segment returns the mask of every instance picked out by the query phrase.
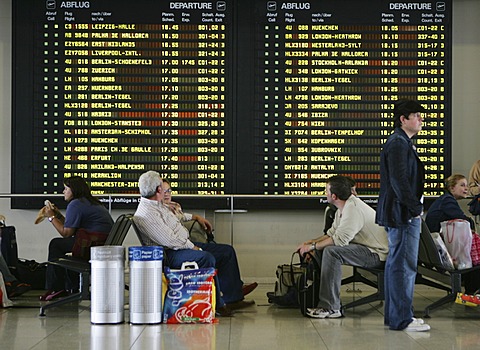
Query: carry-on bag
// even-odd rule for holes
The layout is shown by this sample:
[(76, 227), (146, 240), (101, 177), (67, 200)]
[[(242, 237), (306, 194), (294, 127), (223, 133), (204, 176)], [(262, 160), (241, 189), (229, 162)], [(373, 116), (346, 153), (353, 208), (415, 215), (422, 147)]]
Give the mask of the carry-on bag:
[(16, 237), (16, 230), (14, 226), (7, 226), (5, 220), (0, 221), (0, 237), (1, 241), (0, 245), (1, 253), (3, 257), (11, 271), (15, 271), (17, 267), (18, 255), (18, 249)]
[[(304, 273), (299, 278), (297, 282), (298, 296), (298, 301), (301, 313), (305, 317), (308, 308), (316, 308), (318, 304), (319, 300), (320, 274), (320, 264), (319, 257), (314, 253), (309, 252), (300, 258), (303, 266), (304, 266)], [(307, 254), (311, 258), (307, 259)]]

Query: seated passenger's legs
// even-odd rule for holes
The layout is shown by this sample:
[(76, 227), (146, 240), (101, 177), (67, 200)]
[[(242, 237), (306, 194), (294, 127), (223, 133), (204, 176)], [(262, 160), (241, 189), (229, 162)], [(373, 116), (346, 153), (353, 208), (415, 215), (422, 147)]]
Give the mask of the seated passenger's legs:
[[(65, 256), (65, 254), (71, 252), (75, 241), (75, 237), (70, 237), (66, 238), (55, 238), (50, 241), (49, 246), (48, 261), (55, 261), (60, 258)], [(65, 283), (65, 269), (53, 266), (54, 265), (48, 265), (46, 275), (46, 289), (58, 291), (62, 290), (66, 288)]]
[(215, 267), (217, 268), (221, 289), (223, 293), (223, 300), (228, 304), (234, 303), (243, 300), (244, 298), (242, 290), (243, 283), (240, 277), (240, 273), (236, 253), (233, 247), (226, 244), (204, 243), (197, 243), (198, 246), (204, 250), (209, 252), (215, 257), (216, 263)]
[(377, 254), (373, 253), (365, 246), (356, 244), (351, 244), (346, 246), (329, 246), (324, 248), (321, 267), (319, 301), (319, 307), (330, 310), (340, 310), (341, 306), (340, 295), (340, 290), (342, 275), (341, 265), (349, 265), (361, 267), (374, 268), (383, 266)]
[[(195, 250), (191, 249), (183, 249), (181, 250), (168, 250), (167, 257), (167, 262), (168, 266), (172, 269), (180, 269), (184, 261), (185, 262), (196, 262), (199, 268), (204, 268), (215, 267), (216, 263), (215, 257), (210, 253), (206, 251)], [(225, 305), (225, 303), (220, 292), (221, 288), (220, 282), (217, 275), (215, 276), (216, 300), (216, 308), (219, 308)]]

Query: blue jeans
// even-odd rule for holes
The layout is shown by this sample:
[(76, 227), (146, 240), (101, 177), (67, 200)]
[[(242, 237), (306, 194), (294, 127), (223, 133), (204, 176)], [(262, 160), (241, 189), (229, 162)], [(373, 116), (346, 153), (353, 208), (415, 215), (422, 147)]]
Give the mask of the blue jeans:
[(389, 252), (385, 267), (385, 309), (384, 322), (393, 330), (401, 330), (406, 328), (412, 320), (413, 316), (413, 301), (414, 287), (417, 270), (418, 251), (420, 235), (421, 218), (412, 218), (407, 224), (395, 228), (389, 227), (386, 228), (388, 236)]
[(193, 261), (197, 262), (199, 268), (215, 267), (217, 270), (217, 274), (215, 277), (216, 299), (216, 308), (221, 307), (227, 304), (243, 300), (243, 294), (242, 289), (243, 283), (241, 279), (235, 250), (232, 246), (224, 244), (212, 243), (200, 243), (196, 242), (195, 245), (203, 249), (203, 251), (190, 249), (176, 250), (168, 250), (166, 253), (168, 266), (173, 269), (179, 269), (184, 261)]
[(321, 256), (320, 277), (319, 300), (318, 307), (330, 310), (341, 310), (340, 290), (342, 277), (342, 265), (347, 265), (370, 268), (380, 268), (382, 265), (378, 254), (372, 252), (365, 246), (351, 243), (345, 246), (336, 246), (334, 245), (325, 247), (322, 251), (316, 251), (317, 256)]
[(3, 276), (4, 282), (13, 282), (17, 280), (16, 278), (11, 272), (4, 258), (1, 254), (1, 251), (0, 253), (0, 272), (1, 272)]

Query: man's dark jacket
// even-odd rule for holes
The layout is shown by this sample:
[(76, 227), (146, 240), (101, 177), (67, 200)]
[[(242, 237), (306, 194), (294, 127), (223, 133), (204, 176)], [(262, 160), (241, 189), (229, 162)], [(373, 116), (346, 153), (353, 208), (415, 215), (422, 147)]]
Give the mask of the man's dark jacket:
[(376, 223), (385, 227), (399, 227), (408, 224), (409, 220), (420, 215), (423, 210), (423, 206), (420, 200), (423, 194), (424, 186), (424, 167), (419, 157), (411, 140), (401, 128), (396, 128), (393, 134), (389, 136), (382, 150), (380, 157), (380, 191), (379, 200), (376, 213)]

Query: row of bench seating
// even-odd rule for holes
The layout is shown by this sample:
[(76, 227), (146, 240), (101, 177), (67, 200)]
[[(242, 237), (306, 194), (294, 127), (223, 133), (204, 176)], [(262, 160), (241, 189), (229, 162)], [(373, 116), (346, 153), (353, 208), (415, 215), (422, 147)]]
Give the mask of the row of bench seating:
[[(78, 292), (62, 298), (47, 303), (41, 307), (39, 316), (45, 316), (45, 310), (54, 307), (75, 301), (90, 300), (90, 284), (91, 266), (90, 262), (77, 258), (67, 256), (59, 259), (53, 262), (48, 263), (57, 266), (79, 273), (80, 278), (79, 283), (79, 290)], [(133, 214), (122, 214), (117, 218), (106, 240), (105, 245), (117, 246), (121, 246), (123, 243), (129, 230), (133, 223)]]
[[(433, 239), (427, 225), (422, 219), (422, 227), (420, 239), (418, 262), (418, 269), (416, 283), (426, 285), (446, 291), (447, 295), (424, 308), (424, 317), (429, 317), (430, 311), (455, 300), (457, 293), (461, 292), (462, 276), (466, 273), (480, 268), (480, 266), (476, 266), (470, 269), (460, 270), (447, 270), (443, 265)], [(40, 316), (45, 316), (45, 310), (57, 306), (74, 301), (88, 300), (90, 296), (90, 279), (91, 267), (89, 262), (71, 257), (65, 257), (50, 263), (78, 273), (80, 277), (80, 288), (79, 292), (43, 305), (40, 310)], [(384, 300), (384, 270), (357, 267), (353, 266), (353, 275), (342, 280), (342, 285), (359, 282), (364, 283), (377, 290), (372, 294), (343, 305), (343, 310), (373, 302)], [(140, 233), (134, 223), (132, 214), (122, 214), (117, 218), (107, 239), (105, 245), (122, 245), (129, 230), (132, 225), (139, 240), (143, 244)]]
[[(436, 246), (429, 229), (424, 220), (422, 220), (421, 232), (419, 244), (418, 260), (416, 284), (421, 284), (433, 287), (437, 289), (443, 290), (448, 294), (428, 305), (423, 311), (423, 317), (428, 318), (431, 311), (447, 303), (455, 301), (457, 294), (462, 291), (462, 276), (471, 271), (480, 269), (480, 265), (467, 269), (459, 270), (453, 269), (447, 269), (443, 264)], [(370, 269), (357, 267), (353, 267), (353, 275), (343, 280), (341, 284), (347, 284), (355, 282), (362, 282), (376, 289), (376, 292), (370, 295), (351, 302), (343, 306), (343, 310), (376, 301), (384, 301), (384, 269)]]
[[(90, 300), (90, 284), (91, 266), (90, 262), (76, 258), (67, 256), (50, 263), (51, 264), (57, 266), (79, 273), (80, 278), (79, 283), (79, 290), (78, 292), (51, 302), (47, 303), (41, 307), (39, 316), (46, 316), (45, 311), (47, 309), (75, 301)], [(128, 232), (132, 226), (141, 244), (143, 245), (142, 237), (138, 229), (133, 220), (133, 214), (122, 214), (116, 220), (106, 240), (105, 245), (116, 246), (121, 246), (126, 238)], [(166, 252), (164, 252), (164, 260), (166, 256)], [(128, 289), (127, 284), (124, 288)]]

